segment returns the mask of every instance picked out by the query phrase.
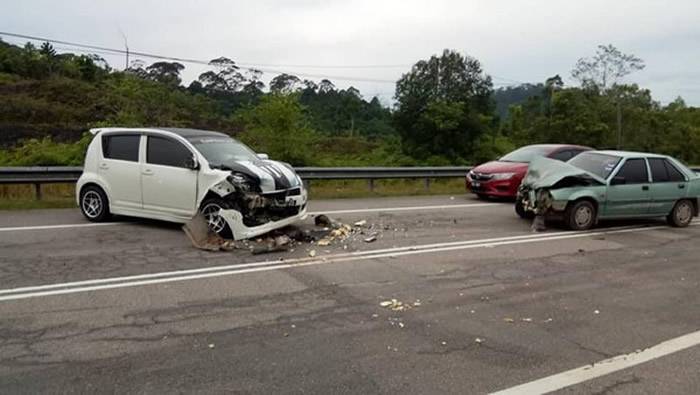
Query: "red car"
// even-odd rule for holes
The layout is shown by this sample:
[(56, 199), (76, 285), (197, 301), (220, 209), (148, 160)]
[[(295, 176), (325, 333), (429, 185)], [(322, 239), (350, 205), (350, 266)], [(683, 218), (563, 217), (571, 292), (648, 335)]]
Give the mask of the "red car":
[(528, 169), (528, 163), (536, 157), (542, 156), (563, 161), (567, 161), (582, 152), (593, 149), (586, 146), (551, 144), (525, 146), (513, 151), (497, 160), (482, 164), (472, 169), (466, 176), (466, 188), (480, 197), (515, 198), (518, 188)]

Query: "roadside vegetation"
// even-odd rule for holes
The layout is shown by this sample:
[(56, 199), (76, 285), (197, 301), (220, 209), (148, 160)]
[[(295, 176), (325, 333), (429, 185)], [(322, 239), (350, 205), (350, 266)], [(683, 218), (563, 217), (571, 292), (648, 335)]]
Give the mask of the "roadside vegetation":
[[(21, 47), (0, 41), (0, 166), (81, 165), (85, 149), (91, 138), (86, 129), (102, 126), (175, 126), (219, 130), (232, 135), (271, 157), (299, 166), (372, 166), (467, 165), (489, 160), (524, 144), (565, 142), (607, 148), (651, 151), (672, 155), (688, 163), (700, 163), (700, 109), (686, 105), (680, 97), (665, 106), (654, 100), (650, 91), (629, 82), (634, 72), (644, 67), (644, 61), (610, 46), (600, 46), (593, 56), (580, 59), (570, 72), (577, 85), (566, 86), (559, 74), (539, 83), (514, 85), (495, 89), (491, 78), (477, 59), (449, 50), (417, 62), (398, 79), (393, 103), (365, 97), (355, 88), (340, 89), (327, 79), (314, 81), (287, 74), (278, 75), (265, 87), (260, 70), (242, 68), (226, 56), (211, 60), (209, 69), (185, 87), (180, 77), (185, 65), (175, 62), (157, 62), (147, 65), (137, 59), (125, 70), (112, 69), (100, 56), (59, 53), (48, 43)], [(0, 198), (11, 199), (16, 187), (0, 187)], [(390, 191), (403, 184), (423, 185), (419, 181), (390, 184)], [(357, 194), (366, 193), (366, 183), (357, 184)]]

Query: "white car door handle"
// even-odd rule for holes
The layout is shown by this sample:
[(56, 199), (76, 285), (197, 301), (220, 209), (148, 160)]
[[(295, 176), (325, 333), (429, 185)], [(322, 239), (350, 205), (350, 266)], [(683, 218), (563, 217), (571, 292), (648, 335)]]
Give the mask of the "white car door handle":
[(103, 169), (105, 170), (109, 168), (109, 166), (105, 163), (101, 163), (99, 167), (101, 168), (99, 169)]
[(153, 170), (149, 169), (144, 169), (142, 173), (144, 175), (153, 175)]

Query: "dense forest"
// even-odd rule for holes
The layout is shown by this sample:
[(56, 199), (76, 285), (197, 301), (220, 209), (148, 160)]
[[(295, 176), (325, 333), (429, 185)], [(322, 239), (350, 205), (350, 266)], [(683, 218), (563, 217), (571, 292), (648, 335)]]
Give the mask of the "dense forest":
[(136, 60), (125, 70), (112, 69), (100, 56), (56, 52), (50, 44), (17, 46), (0, 41), (0, 165), (81, 165), (91, 126), (181, 126), (224, 131), (244, 141), (258, 151), (296, 165), (444, 165), (469, 164), (492, 159), (520, 145), (549, 142), (569, 142), (603, 148), (616, 147), (672, 154), (687, 162), (700, 163), (700, 109), (686, 106), (680, 98), (664, 107), (652, 99), (651, 92), (634, 84), (622, 84), (620, 79), (644, 67), (643, 61), (609, 46), (600, 46), (594, 57), (580, 59), (570, 74), (581, 84), (567, 87), (558, 75), (538, 83), (496, 89), (477, 59), (449, 50), (414, 64), (397, 82), (392, 108), (384, 106), (377, 98), (366, 99), (356, 88), (338, 89), (331, 80), (311, 81), (289, 74), (276, 75), (266, 87), (259, 70), (239, 67), (234, 60), (222, 56), (209, 62), (209, 69), (185, 87), (180, 76), (185, 67), (182, 63), (159, 61), (148, 65)]

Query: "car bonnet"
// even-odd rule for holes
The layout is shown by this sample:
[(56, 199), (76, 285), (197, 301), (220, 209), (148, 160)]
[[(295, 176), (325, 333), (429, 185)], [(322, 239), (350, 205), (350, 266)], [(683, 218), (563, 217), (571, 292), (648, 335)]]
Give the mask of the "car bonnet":
[(527, 173), (522, 184), (534, 189), (545, 188), (553, 186), (563, 179), (569, 177), (578, 177), (582, 176), (591, 178), (605, 185), (605, 180), (594, 174), (574, 166), (565, 162), (544, 157), (538, 157), (531, 162)]

